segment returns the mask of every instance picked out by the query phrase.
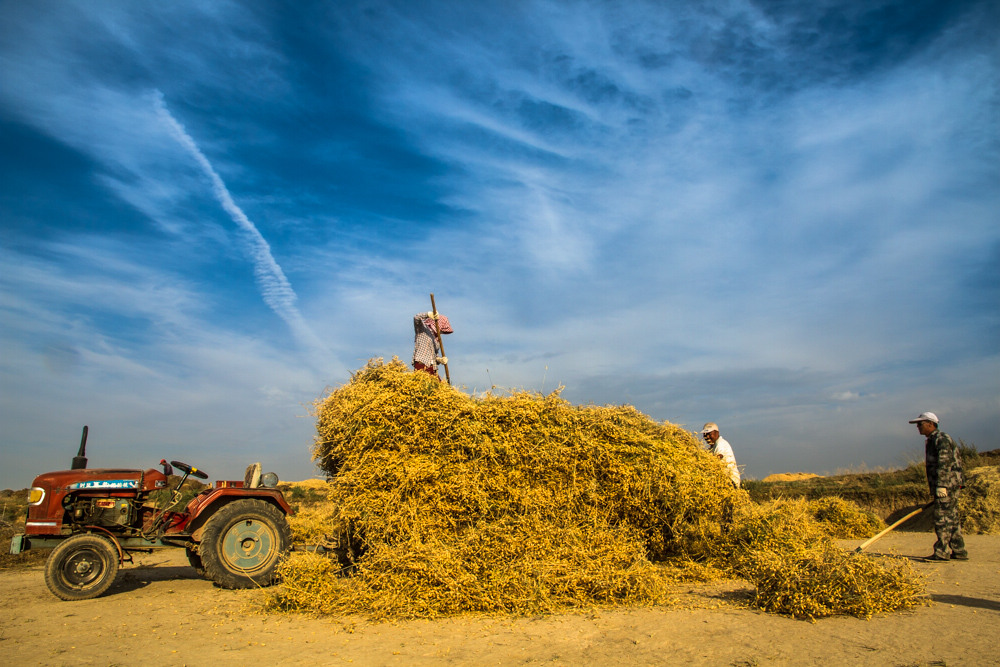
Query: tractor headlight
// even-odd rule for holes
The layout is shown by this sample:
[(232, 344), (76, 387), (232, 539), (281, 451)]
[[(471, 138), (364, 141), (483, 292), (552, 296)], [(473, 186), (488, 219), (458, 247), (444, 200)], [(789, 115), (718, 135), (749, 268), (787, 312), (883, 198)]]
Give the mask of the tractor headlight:
[(45, 497), (45, 489), (38, 487), (33, 487), (29, 490), (28, 499), (28, 505), (37, 505), (41, 504)]
[(260, 480), (260, 486), (267, 488), (275, 488), (279, 481), (278, 475), (273, 472), (268, 472), (261, 475)]

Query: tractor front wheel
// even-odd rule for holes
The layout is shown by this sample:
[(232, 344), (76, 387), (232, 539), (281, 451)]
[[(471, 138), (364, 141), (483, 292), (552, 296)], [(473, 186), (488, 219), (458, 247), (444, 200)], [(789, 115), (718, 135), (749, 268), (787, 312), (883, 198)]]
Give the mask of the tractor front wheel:
[(234, 589), (267, 586), (274, 582), (276, 568), (281, 556), (289, 550), (291, 545), (291, 531), (283, 512), (266, 501), (254, 499), (240, 499), (227, 504), (212, 516), (206, 523), (199, 552), (205, 572), (210, 579), (223, 588)]
[(106, 538), (93, 534), (79, 534), (66, 539), (54, 549), (46, 561), (44, 579), (50, 591), (60, 599), (70, 601), (91, 599), (99, 596), (108, 590), (114, 581), (119, 567), (119, 555), (114, 545)]

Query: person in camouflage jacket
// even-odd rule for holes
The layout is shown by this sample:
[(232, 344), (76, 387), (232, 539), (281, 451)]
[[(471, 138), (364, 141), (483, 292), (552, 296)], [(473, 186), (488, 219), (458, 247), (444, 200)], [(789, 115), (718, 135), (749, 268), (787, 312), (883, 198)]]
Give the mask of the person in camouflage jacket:
[(934, 499), (934, 524), (937, 537), (934, 547), (934, 554), (925, 559), (930, 561), (967, 560), (968, 556), (961, 531), (961, 518), (958, 511), (958, 494), (964, 486), (963, 469), (958, 449), (952, 438), (938, 428), (939, 421), (935, 413), (925, 412), (910, 422), (917, 425), (918, 431), (925, 436), (925, 458), (926, 474), (930, 491)]

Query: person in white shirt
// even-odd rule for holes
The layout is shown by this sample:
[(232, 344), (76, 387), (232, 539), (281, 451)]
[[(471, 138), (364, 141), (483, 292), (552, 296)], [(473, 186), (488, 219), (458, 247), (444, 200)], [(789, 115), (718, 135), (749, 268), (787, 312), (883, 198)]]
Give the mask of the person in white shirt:
[(739, 487), (740, 483), (740, 474), (731, 445), (725, 439), (720, 436), (719, 428), (717, 424), (709, 422), (705, 424), (701, 433), (703, 438), (709, 445), (709, 451), (720, 459), (726, 464), (729, 474), (734, 486)]

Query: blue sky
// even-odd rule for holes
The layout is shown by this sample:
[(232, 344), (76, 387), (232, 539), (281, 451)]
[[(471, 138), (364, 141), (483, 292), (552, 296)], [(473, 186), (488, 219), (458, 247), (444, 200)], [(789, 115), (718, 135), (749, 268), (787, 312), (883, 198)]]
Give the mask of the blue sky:
[(150, 467), (162, 458), (183, 460), (227, 479), (256, 459), (285, 479), (313, 477), (311, 403), (373, 357), (410, 359), (413, 314), (428, 309), (430, 291), (456, 330), (445, 342), (454, 383), (476, 392), (493, 386), (553, 391), (576, 403), (627, 404), (697, 431), (706, 420), (719, 422), (747, 476), (902, 466), (922, 458), (922, 439), (906, 421), (925, 409), (939, 413), (944, 430), (984, 450), (1000, 447), (1000, 73), (996, 2), (519, 2), (119, 2), (6, 0), (0, 11), (0, 488), (22, 488), (43, 471), (68, 467), (85, 423), (91, 428), (88, 452), (93, 467)]

